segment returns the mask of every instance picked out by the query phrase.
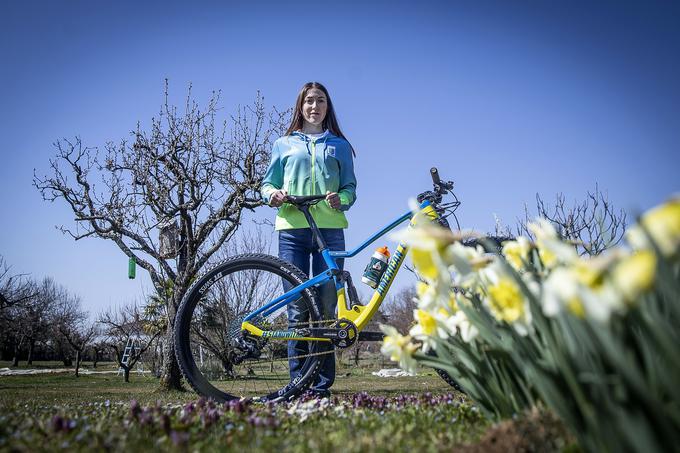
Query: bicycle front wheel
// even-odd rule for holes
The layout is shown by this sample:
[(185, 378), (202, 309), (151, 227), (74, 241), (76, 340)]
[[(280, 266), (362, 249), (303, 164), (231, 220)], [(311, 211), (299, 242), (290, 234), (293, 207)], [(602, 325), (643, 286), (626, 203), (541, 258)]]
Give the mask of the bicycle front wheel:
[[(251, 398), (264, 401), (292, 399), (309, 386), (318, 373), (321, 352), (319, 342), (306, 341), (306, 350), (289, 355), (288, 341), (254, 336), (240, 331), (244, 317), (283, 294), (283, 280), (296, 287), (308, 279), (298, 268), (273, 256), (256, 254), (234, 256), (212, 268), (189, 288), (178, 310), (175, 325), (175, 348), (179, 365), (186, 380), (197, 393), (221, 402), (239, 398)], [(310, 327), (322, 322), (314, 290), (310, 289), (300, 292), (300, 297), (292, 302), (303, 315), (296, 318), (304, 321), (289, 325), (285, 306), (268, 315), (255, 317), (251, 323), (263, 331), (271, 331)]]

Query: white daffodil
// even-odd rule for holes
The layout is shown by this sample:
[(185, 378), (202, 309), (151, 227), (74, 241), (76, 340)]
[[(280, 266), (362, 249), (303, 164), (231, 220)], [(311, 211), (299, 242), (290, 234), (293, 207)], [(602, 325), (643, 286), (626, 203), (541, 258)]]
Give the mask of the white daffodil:
[(533, 222), (528, 224), (527, 227), (533, 233), (536, 238), (536, 246), (539, 252), (539, 256), (545, 267), (550, 269), (561, 263), (569, 263), (578, 258), (578, 255), (574, 247), (562, 241), (551, 223), (545, 219), (540, 218)]
[(414, 310), (414, 317), (416, 324), (410, 329), (409, 334), (414, 338), (422, 342), (425, 353), (430, 349), (436, 349), (437, 345), (437, 340), (446, 340), (450, 335), (455, 334), (455, 329), (451, 330), (447, 324), (447, 320), (450, 316), (447, 310), (441, 308), (435, 311), (429, 311), (421, 309)]
[(382, 354), (389, 357), (391, 360), (399, 363), (400, 367), (406, 371), (415, 373), (417, 363), (413, 355), (419, 347), (411, 342), (411, 337), (401, 335), (394, 327), (380, 324), (380, 327), (385, 335), (381, 349)]
[(565, 308), (573, 314), (579, 317), (587, 317), (601, 323), (607, 322), (610, 318), (612, 313), (626, 309), (621, 296), (606, 276), (607, 270), (614, 257), (613, 253), (611, 256), (602, 256), (595, 259), (578, 259), (570, 266), (556, 268), (549, 274), (544, 283), (541, 303), (545, 316), (554, 316)]
[(417, 305), (420, 309), (427, 310), (431, 312), (442, 310), (452, 313), (456, 310), (455, 301), (453, 298), (454, 293), (450, 284), (450, 280), (446, 279), (438, 279), (430, 284), (420, 281), (416, 283), (416, 291), (417, 295), (416, 299)]
[(478, 334), (478, 330), (469, 320), (463, 311), (460, 310), (446, 320), (447, 327), (452, 333), (458, 332), (464, 342), (468, 343), (474, 339)]
[(485, 254), (483, 248), (479, 245), (475, 248), (466, 246), (459, 242), (456, 242), (448, 246), (444, 253), (444, 261), (452, 266), (455, 272), (454, 281), (458, 286), (468, 289), (476, 289), (479, 283), (479, 271), (485, 268), (489, 263), (493, 261), (493, 258)]

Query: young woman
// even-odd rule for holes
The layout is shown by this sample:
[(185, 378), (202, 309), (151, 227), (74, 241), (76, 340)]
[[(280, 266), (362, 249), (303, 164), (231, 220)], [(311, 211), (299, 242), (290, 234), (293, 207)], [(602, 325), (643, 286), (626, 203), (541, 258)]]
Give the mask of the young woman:
[[(330, 250), (344, 250), (345, 246), (343, 229), (349, 226), (344, 212), (350, 208), (356, 199), (356, 181), (353, 165), (353, 149), (340, 130), (328, 91), (323, 85), (317, 82), (309, 82), (303, 86), (297, 98), (291, 124), (284, 136), (278, 139), (273, 145), (271, 162), (264, 177), (261, 190), (263, 196), (270, 206), (279, 208), (276, 218), (275, 227), (279, 232), (279, 257), (293, 264), (309, 275), (311, 258), (312, 275), (317, 275), (327, 269), (321, 254), (315, 251), (310, 227), (304, 216), (296, 207), (284, 202), (287, 195), (326, 195), (326, 199), (311, 207), (310, 212), (318, 226)], [(310, 390), (321, 396), (328, 396), (335, 377), (335, 358), (333, 352), (322, 356), (321, 371)], [(332, 283), (321, 288), (319, 300), (321, 304), (320, 311), (325, 319), (335, 318), (336, 294)], [(288, 352), (291, 380), (299, 373), (302, 361), (295, 358), (307, 353), (307, 341), (289, 341)], [(293, 303), (288, 305), (288, 323), (293, 325), (307, 320), (308, 315)], [(284, 281), (284, 290), (289, 290), (292, 286)]]

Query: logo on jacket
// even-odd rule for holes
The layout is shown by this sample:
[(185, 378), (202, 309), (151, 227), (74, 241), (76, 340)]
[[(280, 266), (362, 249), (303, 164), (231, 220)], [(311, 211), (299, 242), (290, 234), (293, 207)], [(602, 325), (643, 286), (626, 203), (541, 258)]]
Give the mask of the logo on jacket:
[(337, 156), (336, 155), (336, 150), (334, 146), (328, 146), (327, 149), (327, 155), (333, 157)]

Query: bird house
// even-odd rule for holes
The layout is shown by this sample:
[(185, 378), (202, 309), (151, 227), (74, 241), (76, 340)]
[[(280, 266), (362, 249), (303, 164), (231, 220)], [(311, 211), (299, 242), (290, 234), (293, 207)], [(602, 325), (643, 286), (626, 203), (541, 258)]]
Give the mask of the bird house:
[(166, 259), (173, 258), (178, 254), (178, 240), (179, 228), (175, 219), (169, 220), (159, 224), (159, 252), (162, 258)]

